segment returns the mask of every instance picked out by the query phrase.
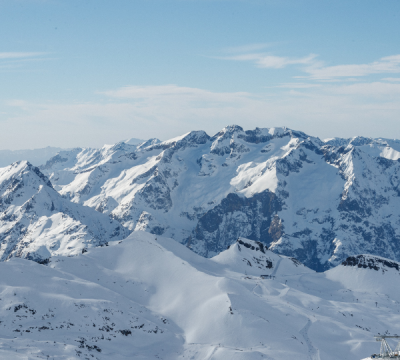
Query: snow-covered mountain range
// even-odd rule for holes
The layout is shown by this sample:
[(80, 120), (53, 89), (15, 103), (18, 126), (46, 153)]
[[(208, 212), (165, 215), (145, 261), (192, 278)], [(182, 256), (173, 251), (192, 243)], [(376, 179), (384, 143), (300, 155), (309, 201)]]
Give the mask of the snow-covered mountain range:
[(137, 230), (124, 240), (111, 242), (105, 247), (91, 249), (74, 257), (54, 256), (46, 266), (24, 259), (14, 258), (0, 264), (0, 359), (99, 359), (131, 359), (254, 360), (258, 359), (279, 360), (358, 360), (378, 351), (380, 345), (372, 338), (375, 333), (395, 334), (398, 330), (400, 305), (399, 300), (400, 263), (369, 255), (348, 258), (343, 264), (322, 273), (314, 272), (293, 259), (267, 250), (264, 244), (243, 238), (238, 239), (229, 249), (210, 259), (199, 256), (174, 240)]
[(400, 154), (400, 140), (362, 138), (321, 140), (298, 131), (282, 128), (244, 130), (238, 126), (228, 126), (212, 137), (202, 131), (194, 131), (164, 142), (152, 139), (140, 145), (123, 142), (100, 149), (77, 149), (61, 152), (39, 168), (64, 199), (91, 208), (118, 221), (130, 231), (141, 230), (173, 238), (202, 256), (213, 257), (226, 248), (241, 236), (262, 242), (276, 252), (296, 258), (312, 269), (322, 271), (339, 264), (349, 256), (366, 253), (400, 261), (400, 190), (399, 186)]
[(397, 334), (400, 315), (400, 254), (398, 244), (400, 234), (399, 187), (400, 141), (358, 138), (321, 140), (286, 128), (245, 130), (231, 125), (212, 137), (199, 130), (165, 142), (154, 139), (138, 144), (131, 140), (97, 149), (83, 148), (62, 151), (38, 168), (23, 160), (0, 169), (0, 336), (0, 357), (6, 359), (145, 359), (282, 360), (361, 359), (379, 351), (373, 334)]
[(82, 206), (71, 202), (63, 198), (58, 192), (54, 190), (49, 180), (40, 172), (38, 168), (25, 161), (21, 161), (4, 168), (0, 168), (0, 260), (3, 261), (11, 257), (23, 257), (40, 262), (46, 262), (51, 256), (60, 255), (75, 255), (92, 246), (101, 246), (112, 240), (122, 239), (129, 235), (129, 231), (116, 221), (105, 215), (98, 212), (91, 208)]

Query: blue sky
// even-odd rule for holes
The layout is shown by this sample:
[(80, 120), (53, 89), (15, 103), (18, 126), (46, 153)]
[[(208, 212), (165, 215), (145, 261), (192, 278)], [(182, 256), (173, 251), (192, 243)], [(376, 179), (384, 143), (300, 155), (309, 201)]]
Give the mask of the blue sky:
[(400, 1), (248, 0), (119, 0), (115, 1), (93, 0), (80, 1), (42, 0), (0, 0), (0, 149), (17, 149), (49, 146), (99, 146), (132, 137), (143, 138), (155, 137), (166, 139), (194, 129), (203, 129), (211, 135), (229, 124), (239, 124), (245, 128), (287, 126), (322, 138), (338, 136), (347, 137), (358, 135), (379, 137), (400, 138)]

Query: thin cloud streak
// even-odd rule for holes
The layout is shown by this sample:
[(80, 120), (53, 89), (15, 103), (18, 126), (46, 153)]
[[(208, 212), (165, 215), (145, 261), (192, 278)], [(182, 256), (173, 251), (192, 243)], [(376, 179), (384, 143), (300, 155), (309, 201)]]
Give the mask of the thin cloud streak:
[(48, 53), (42, 52), (0, 52), (0, 71), (4, 72), (5, 71), (11, 71), (16, 69), (20, 70), (26, 63), (40, 62), (48, 60), (54, 60), (48, 57), (47, 58)]
[(46, 54), (47, 53), (39, 52), (0, 52), (0, 60), (3, 60), (8, 59), (6, 60), (13, 59), (30, 58), (35, 57), (42, 56)]
[[(299, 70), (307, 74), (293, 77), (299, 79), (305, 79), (325, 81), (333, 81), (344, 78), (357, 78), (364, 77), (369, 75), (378, 74), (400, 73), (400, 54), (383, 57), (378, 60), (368, 64), (344, 64), (331, 66), (327, 66), (321, 61), (317, 60), (317, 55), (313, 54), (303, 57), (292, 58), (290, 57), (278, 56), (262, 53), (247, 51), (244, 46), (243, 52), (248, 52), (230, 56), (216, 57), (217, 59), (233, 61), (251, 62), (260, 68), (271, 69), (282, 69), (292, 65), (304, 65)], [(397, 81), (390, 77), (391, 81)], [(251, 49), (250, 44), (248, 49)]]
[(400, 82), (400, 78), (396, 78), (391, 77), (387, 78), (383, 78), (382, 80), (384, 81), (395, 82)]
[(384, 57), (369, 64), (358, 64), (340, 65), (324, 67), (320, 67), (315, 65), (304, 69), (305, 72), (309, 74), (311, 79), (331, 79), (341, 77), (361, 77), (374, 74), (391, 73), (400, 73), (400, 55), (394, 55), (392, 56)]
[(314, 64), (315, 62), (316, 55), (312, 54), (305, 57), (299, 58), (293, 58), (262, 54), (256, 53), (251, 53), (249, 54), (245, 54), (226, 57), (219, 57), (219, 59), (227, 60), (240, 61), (250, 61), (256, 64), (257, 67), (262, 68), (266, 68), (281, 69), (286, 67), (290, 65), (307, 65)]
[(248, 98), (252, 96), (250, 93), (244, 92), (217, 93), (197, 88), (183, 87), (172, 84), (167, 85), (155, 86), (127, 86), (115, 90), (100, 92), (99, 93), (113, 98), (126, 99), (153, 99), (157, 98), (160, 100), (167, 100), (172, 97), (176, 99), (179, 97), (188, 101), (196, 100), (197, 101), (210, 101), (231, 102), (233, 98), (239, 99), (244, 98)]
[(293, 88), (299, 89), (303, 89), (320, 87), (322, 86), (321, 84), (309, 83), (284, 83), (277, 86), (275, 87), (282, 88), (286, 88), (295, 89)]

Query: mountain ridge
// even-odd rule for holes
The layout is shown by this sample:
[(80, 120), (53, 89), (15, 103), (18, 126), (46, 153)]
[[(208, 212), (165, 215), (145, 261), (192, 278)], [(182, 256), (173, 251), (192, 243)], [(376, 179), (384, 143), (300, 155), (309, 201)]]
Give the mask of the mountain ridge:
[(359, 137), (322, 140), (285, 127), (247, 130), (232, 124), (211, 137), (205, 131), (193, 131), (166, 141), (151, 139), (139, 144), (130, 144), (128, 140), (99, 149), (81, 148), (60, 152), (39, 169), (48, 177), (52, 185), (66, 201), (89, 207), (119, 223), (130, 231), (141, 230), (173, 238), (203, 256), (212, 257), (225, 249), (240, 236), (260, 241), (278, 253), (296, 258), (314, 270), (323, 271), (342, 263), (347, 257), (367, 253), (395, 260), (400, 260), (400, 251), (397, 245), (400, 240), (400, 176), (400, 141)]
[(399, 186), (400, 158), (400, 141), (357, 137), (349, 139), (332, 139), (324, 141), (301, 132), (285, 128), (259, 128), (244, 131), (240, 126), (231, 125), (211, 137), (203, 131), (193, 131), (170, 140), (135, 148), (111, 146), (98, 150), (96, 156), (91, 156), (90, 166), (80, 162), (86, 155), (85, 151), (76, 154), (70, 153), (72, 164), (42, 167), (43, 171), (62, 195), (72, 201), (91, 207), (112, 217), (130, 230), (143, 230), (171, 237), (184, 244), (190, 243), (192, 250), (204, 256), (213, 257), (241, 236), (262, 242), (279, 253), (297, 258), (311, 268), (322, 271), (339, 264), (351, 255), (369, 253), (395, 260), (400, 258), (397, 244), (400, 240)]

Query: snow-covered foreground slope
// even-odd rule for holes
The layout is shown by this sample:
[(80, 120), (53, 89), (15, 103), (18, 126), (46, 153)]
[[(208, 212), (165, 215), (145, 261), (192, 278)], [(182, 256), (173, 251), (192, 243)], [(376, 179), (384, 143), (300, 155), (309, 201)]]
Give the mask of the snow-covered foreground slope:
[(349, 256), (368, 253), (400, 261), (400, 249), (397, 245), (400, 240), (400, 141), (362, 138), (321, 140), (298, 131), (282, 128), (259, 129), (244, 131), (240, 126), (228, 126), (212, 137), (201, 131), (194, 131), (161, 143), (154, 139), (136, 147), (124, 142), (97, 150), (83, 149), (60, 153), (41, 168), (62, 195), (74, 202), (89, 206), (119, 221), (131, 230), (143, 230), (155, 234), (171, 237), (183, 244), (189, 244), (194, 251), (210, 258), (223, 250), (240, 236), (260, 241), (282, 254), (293, 256), (317, 271), (322, 271), (340, 263)]
[[(203, 258), (173, 240), (143, 232), (134, 232), (125, 241), (111, 242), (106, 247), (90, 249), (87, 253), (74, 257), (54, 257), (47, 266), (16, 258), (0, 264), (0, 357), (6, 359), (87, 359), (210, 359), (217, 360), (248, 359), (305, 360), (312, 359), (341, 360), (360, 359), (377, 350), (372, 334), (398, 331), (400, 304), (385, 287), (374, 288), (379, 284), (398, 287), (400, 278), (398, 269), (380, 263), (378, 270), (358, 266), (360, 262), (354, 261), (324, 273), (316, 273), (300, 264), (296, 260), (275, 254), (259, 243), (241, 238), (227, 250), (212, 259)], [(370, 282), (370, 286), (358, 285), (358, 279), (362, 277)]]
[(4, 168), (0, 168), (0, 257), (1, 261), (14, 256), (23, 257), (37, 261), (46, 261), (50, 256), (59, 255), (75, 255), (92, 246), (104, 245), (108, 240), (124, 239), (130, 232), (114, 220), (88, 207), (73, 203), (61, 197), (59, 193), (53, 189), (52, 185), (46, 177), (35, 167), (25, 161), (21, 161)]

